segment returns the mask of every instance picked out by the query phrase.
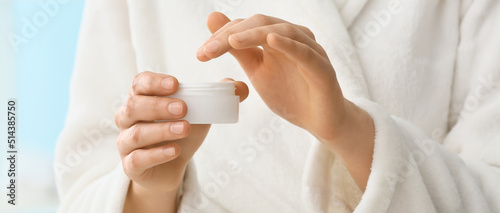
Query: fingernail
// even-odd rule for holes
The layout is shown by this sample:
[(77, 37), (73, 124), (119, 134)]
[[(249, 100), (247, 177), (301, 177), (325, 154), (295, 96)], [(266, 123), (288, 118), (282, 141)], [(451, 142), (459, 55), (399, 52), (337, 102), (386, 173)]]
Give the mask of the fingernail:
[(220, 46), (220, 45), (219, 41), (215, 40), (216, 41), (213, 41), (207, 45), (205, 47), (205, 51), (206, 51), (210, 52), (215, 53), (219, 50)]
[(167, 156), (174, 156), (176, 152), (174, 147), (168, 147), (163, 150), (163, 154)]
[(168, 78), (163, 79), (161, 84), (164, 89), (172, 89), (174, 84), (174, 80), (172, 78), (168, 77)]
[(168, 110), (171, 114), (176, 115), (181, 115), (183, 110), (183, 105), (179, 102), (173, 102), (168, 105)]
[(249, 37), (248, 33), (240, 33), (236, 34), (233, 34), (232, 36), (237, 42), (241, 43), (247, 41)]
[(175, 134), (179, 135), (183, 133), (184, 127), (184, 122), (176, 122), (172, 124), (171, 123), (170, 130), (173, 134)]

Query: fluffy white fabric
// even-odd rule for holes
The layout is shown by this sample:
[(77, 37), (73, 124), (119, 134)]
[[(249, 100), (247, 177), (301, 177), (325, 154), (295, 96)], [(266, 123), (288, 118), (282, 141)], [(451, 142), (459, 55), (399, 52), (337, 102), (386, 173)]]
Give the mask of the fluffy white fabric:
[(249, 98), (240, 106), (240, 123), (213, 126), (206, 140), (188, 167), (183, 187), (179, 212), (448, 212), (500, 212), (500, 93), (498, 87), (500, 80), (500, 1), (484, 0), (441, 1), (397, 0), (352, 1), (342, 0), (212, 0), (185, 1), (181, 0), (151, 1), (87, 0), (71, 89), (71, 101), (65, 128), (60, 137), (57, 149), (56, 164), (57, 179), (61, 201), (60, 212), (121, 212), (129, 181), (122, 171), (115, 141), (119, 131), (113, 124), (114, 113), (125, 98), (133, 78), (140, 71), (151, 70), (174, 75), (181, 81), (218, 81), (226, 76), (250, 82), (230, 54), (208, 63), (197, 62), (195, 51), (210, 35), (205, 26), (206, 15), (215, 10), (222, 10), (231, 18), (247, 17), (257, 13), (267, 14), (309, 27), (330, 56), (336, 70), (344, 94), (373, 117), (376, 129), (375, 148), (370, 176), (365, 193), (359, 190), (341, 162), (309, 134), (279, 118), (268, 109), (251, 87)]

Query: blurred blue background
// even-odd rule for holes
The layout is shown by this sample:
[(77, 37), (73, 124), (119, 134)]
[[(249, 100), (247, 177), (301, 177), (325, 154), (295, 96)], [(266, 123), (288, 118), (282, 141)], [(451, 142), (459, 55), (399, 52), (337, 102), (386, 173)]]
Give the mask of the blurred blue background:
[[(84, 4), (84, 0), (73, 0), (66, 3), (60, 3), (54, 0), (12, 0), (8, 7), (11, 14), (11, 26), (13, 34), (23, 36), (23, 28), (31, 24), (35, 25), (37, 32), (30, 35), (26, 43), (17, 45), (18, 49), (14, 56), (16, 91), (19, 107), (18, 129), (19, 135), (19, 160), (18, 164), (19, 172), (18, 178), (19, 182), (18, 203), (14, 209), (6, 204), (6, 196), (0, 196), (0, 212), (55, 212), (58, 202), (54, 179), (53, 166), (55, 144), (59, 134), (63, 128), (69, 101), (69, 85), (72, 72), (79, 30)], [(5, 163), (2, 159), (0, 171), (5, 171)], [(3, 187), (6, 179), (0, 179)], [(52, 7), (45, 7), (52, 2)], [(57, 10), (54, 3), (60, 6)], [(1, 194), (6, 190), (2, 189)], [(9, 35), (1, 36), (5, 38)]]
[[(24, 144), (48, 154), (53, 154), (55, 142), (62, 128), (69, 101), (69, 82), (73, 67), (77, 41), (83, 6), (83, 0), (70, 2), (66, 5), (62, 5), (58, 13), (43, 27), (39, 28), (38, 34), (26, 44), (20, 46), (16, 57), (17, 91), (22, 115), (20, 122), (20, 129), (29, 130), (29, 134), (23, 134)], [(37, 1), (25, 0), (18, 0), (13, 3), (14, 18), (14, 31), (21, 31), (22, 19), (31, 15), (41, 9)]]

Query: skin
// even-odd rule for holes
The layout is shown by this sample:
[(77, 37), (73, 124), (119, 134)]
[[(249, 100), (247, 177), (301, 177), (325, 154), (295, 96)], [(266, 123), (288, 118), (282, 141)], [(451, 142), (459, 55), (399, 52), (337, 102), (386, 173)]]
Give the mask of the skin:
[[(227, 53), (232, 54), (238, 61), (261, 98), (273, 112), (290, 122), (308, 131), (312, 134), (342, 160), (360, 189), (364, 191), (369, 176), (373, 153), (374, 139), (374, 126), (372, 118), (363, 110), (344, 98), (336, 77), (335, 71), (325, 51), (315, 40), (314, 34), (306, 27), (293, 24), (277, 18), (261, 15), (255, 15), (246, 19), (231, 20), (221, 13), (215, 12), (208, 17), (207, 26), (213, 35), (197, 50), (196, 57), (201, 61), (209, 61)], [(125, 172), (132, 180), (127, 196), (124, 212), (176, 212), (176, 194), (180, 186), (186, 165), (203, 141), (210, 126), (198, 125), (190, 125), (184, 121), (184, 128), (180, 134), (171, 134), (165, 130), (173, 126), (172, 122), (152, 123), (150, 121), (182, 118), (186, 112), (184, 103), (180, 115), (164, 112), (170, 99), (153, 97), (155, 95), (166, 95), (174, 93), (178, 84), (175, 79), (172, 89), (162, 89), (159, 82), (165, 75), (148, 73), (143, 76), (139, 75), (134, 82), (129, 100), (116, 115), (116, 123), (122, 131), (117, 141)], [(237, 90), (242, 97), (248, 96), (248, 89), (244, 83), (238, 81)], [(172, 146), (176, 154), (167, 156), (160, 153)]]
[[(183, 120), (172, 122), (153, 122), (157, 120), (173, 120), (182, 119), (187, 113), (186, 104), (181, 100), (157, 96), (167, 96), (176, 92), (179, 84), (175, 77), (157, 73), (143, 72), (135, 77), (127, 100), (115, 115), (115, 122), (121, 131), (116, 143), (121, 156), (123, 168), (126, 174), (131, 180), (123, 212), (176, 212), (176, 195), (182, 181), (187, 164), (201, 144), (210, 129), (210, 125), (190, 125), (187, 121)], [(234, 82), (236, 87), (236, 95), (240, 96), (240, 102), (248, 97), (248, 88), (245, 83), (224, 78), (224, 82)]]

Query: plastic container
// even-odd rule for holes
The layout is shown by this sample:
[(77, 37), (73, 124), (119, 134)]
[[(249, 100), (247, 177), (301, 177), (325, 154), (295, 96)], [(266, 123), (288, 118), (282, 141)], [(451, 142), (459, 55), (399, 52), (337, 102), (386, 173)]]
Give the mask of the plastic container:
[(182, 99), (187, 105), (187, 115), (183, 118), (193, 124), (213, 124), (234, 123), (238, 121), (239, 103), (239, 96), (235, 96), (235, 85), (231, 82), (219, 82), (215, 83), (179, 83), (179, 90), (174, 94), (167, 97)]

